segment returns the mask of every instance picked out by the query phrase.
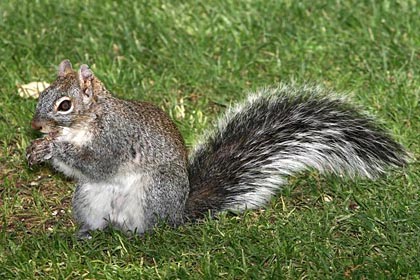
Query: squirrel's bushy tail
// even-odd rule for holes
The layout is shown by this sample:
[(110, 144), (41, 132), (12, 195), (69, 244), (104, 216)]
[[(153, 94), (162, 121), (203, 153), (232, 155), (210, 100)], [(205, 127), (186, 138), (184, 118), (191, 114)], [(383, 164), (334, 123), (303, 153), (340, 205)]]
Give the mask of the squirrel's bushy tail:
[(384, 171), (385, 166), (403, 166), (406, 162), (406, 154), (402, 146), (397, 143), (371, 119), (339, 98), (330, 95), (317, 87), (294, 87), (283, 85), (278, 87), (263, 90), (257, 95), (252, 96), (243, 104), (233, 108), (219, 121), (218, 128), (206, 136), (204, 140), (191, 154), (189, 166), (189, 177), (191, 189), (186, 208), (186, 215), (193, 219), (201, 216), (209, 211), (213, 213), (225, 210), (239, 210), (259, 207), (265, 204), (286, 182), (286, 176), (308, 168), (314, 168), (322, 172), (331, 172), (336, 174), (359, 175), (371, 178)]

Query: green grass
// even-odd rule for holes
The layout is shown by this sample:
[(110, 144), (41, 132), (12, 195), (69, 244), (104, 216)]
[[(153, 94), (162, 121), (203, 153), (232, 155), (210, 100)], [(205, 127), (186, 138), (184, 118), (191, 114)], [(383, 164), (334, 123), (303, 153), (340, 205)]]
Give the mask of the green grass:
[[(0, 279), (51, 278), (146, 278), (241, 279), (245, 278), (374, 279), (420, 279), (420, 201), (419, 194), (420, 70), (420, 9), (417, 1), (263, 1), (158, 1), (124, 2), (117, 4), (110, 1), (0, 1), (0, 215)], [(76, 228), (72, 221), (70, 205), (73, 183), (46, 167), (29, 170), (25, 162), (24, 149), (36, 135), (28, 126), (37, 101), (18, 98), (15, 85), (39, 80), (52, 81), (55, 77), (56, 67), (63, 58), (69, 58), (76, 67), (86, 62), (118, 97), (155, 102), (173, 117), (190, 148), (199, 134), (230, 104), (244, 98), (247, 92), (280, 82), (317, 83), (350, 95), (352, 100), (379, 118), (413, 156), (413, 161), (407, 169), (392, 171), (376, 181), (340, 179), (309, 172), (290, 179), (290, 184), (264, 210), (228, 215), (175, 229), (160, 226), (154, 234), (141, 237), (126, 237), (115, 231), (95, 233), (93, 240), (78, 243), (74, 237)]]

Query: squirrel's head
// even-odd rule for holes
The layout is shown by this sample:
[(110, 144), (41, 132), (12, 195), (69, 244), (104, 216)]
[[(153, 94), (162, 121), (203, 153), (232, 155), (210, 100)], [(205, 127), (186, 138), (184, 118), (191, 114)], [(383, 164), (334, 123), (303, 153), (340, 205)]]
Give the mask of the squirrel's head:
[(82, 65), (78, 72), (74, 71), (69, 60), (65, 60), (60, 63), (57, 79), (47, 88), (40, 95), (35, 114), (31, 123), (32, 128), (40, 131), (44, 133), (51, 133), (56, 132), (65, 127), (70, 127), (73, 125), (78, 125), (87, 120), (91, 116), (94, 111), (94, 107), (98, 101), (103, 97), (109, 96), (109, 92), (105, 88), (101, 82), (97, 79), (87, 65)]

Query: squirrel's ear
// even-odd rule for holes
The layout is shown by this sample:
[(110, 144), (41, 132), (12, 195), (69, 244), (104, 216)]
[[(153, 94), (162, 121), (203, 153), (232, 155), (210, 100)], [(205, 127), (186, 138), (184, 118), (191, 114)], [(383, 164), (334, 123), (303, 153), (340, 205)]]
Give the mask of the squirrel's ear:
[(67, 59), (65, 60), (63, 60), (59, 65), (58, 76), (63, 77), (67, 75), (68, 74), (73, 72), (73, 69), (71, 64), (69, 60)]
[(99, 96), (108, 96), (110, 95), (100, 80), (96, 77), (94, 75), (91, 69), (87, 65), (83, 64), (80, 68), (78, 73), (80, 86), (83, 96), (85, 103), (95, 102)]
[(79, 76), (80, 86), (82, 90), (82, 91), (86, 97), (91, 98), (93, 95), (93, 91), (92, 82), (94, 77), (93, 72), (89, 69), (88, 65), (84, 64), (80, 66), (79, 72)]
[(85, 83), (92, 80), (94, 76), (92, 71), (90, 70), (88, 65), (84, 64), (82, 65), (81, 66), (79, 72), (79, 78), (81, 82), (81, 83)]

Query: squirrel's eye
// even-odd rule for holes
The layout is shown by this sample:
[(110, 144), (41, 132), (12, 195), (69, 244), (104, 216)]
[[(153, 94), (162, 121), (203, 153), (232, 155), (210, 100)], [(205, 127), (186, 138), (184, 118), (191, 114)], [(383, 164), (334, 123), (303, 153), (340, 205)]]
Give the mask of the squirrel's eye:
[(71, 101), (67, 100), (62, 101), (59, 105), (58, 108), (59, 111), (68, 111), (71, 107)]
[(55, 104), (58, 104), (56, 108), (57, 112), (62, 113), (69, 113), (72, 111), (73, 107), (72, 101), (67, 97), (64, 97)]

